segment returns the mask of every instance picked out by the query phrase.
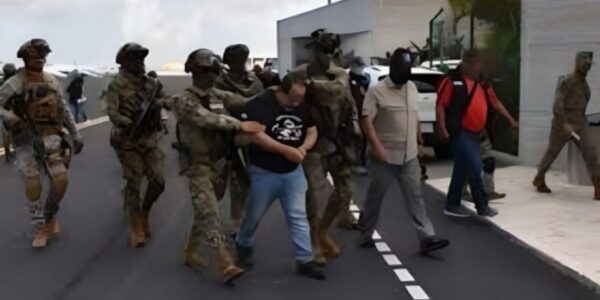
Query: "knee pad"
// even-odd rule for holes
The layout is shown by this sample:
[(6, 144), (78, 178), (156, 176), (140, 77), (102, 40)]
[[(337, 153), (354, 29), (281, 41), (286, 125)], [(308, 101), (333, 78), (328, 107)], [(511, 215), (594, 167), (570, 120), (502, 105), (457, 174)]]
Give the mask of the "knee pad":
[(41, 195), (42, 189), (41, 181), (39, 176), (34, 176), (36, 177), (29, 177), (25, 179), (26, 197), (31, 201), (35, 201), (39, 200)]
[(53, 174), (53, 182), (56, 194), (58, 198), (57, 200), (61, 200), (64, 195), (68, 186), (69, 180), (68, 173), (64, 172), (60, 172), (62, 173)]
[(486, 173), (492, 173), (494, 172), (496, 167), (496, 163), (495, 159), (496, 158), (490, 157), (483, 160), (483, 171)]

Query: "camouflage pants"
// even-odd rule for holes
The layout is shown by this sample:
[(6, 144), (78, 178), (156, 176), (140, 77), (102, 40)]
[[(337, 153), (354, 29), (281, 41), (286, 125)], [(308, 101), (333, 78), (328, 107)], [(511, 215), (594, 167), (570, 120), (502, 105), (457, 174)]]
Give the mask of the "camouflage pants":
[[(126, 183), (123, 189), (124, 203), (125, 209), (130, 212), (140, 212), (138, 211), (148, 212), (164, 190), (165, 186), (165, 181), (163, 175), (163, 163), (164, 155), (159, 148), (141, 149), (134, 148), (132, 149), (116, 149), (117, 155), (122, 166), (123, 174)], [(142, 202), (142, 178), (146, 178), (148, 182)]]
[[(44, 207), (44, 215), (47, 217), (53, 217), (58, 211), (60, 202), (64, 196), (68, 185), (68, 177), (67, 170), (62, 155), (61, 137), (57, 135), (51, 135), (43, 138), (45, 151), (45, 158), (49, 171), (52, 176), (53, 185), (48, 194)], [(46, 176), (45, 171), (36, 158), (33, 146), (32, 141), (29, 137), (15, 137), (16, 164), (18, 169), (26, 184), (26, 194), (30, 201), (34, 202), (38, 201), (41, 195), (41, 189), (42, 175)]]
[(1, 129), (3, 146), (5, 151), (5, 159), (7, 162), (11, 159), (12, 155), (11, 148), (12, 143), (12, 139), (9, 132), (4, 124), (0, 124)]
[(213, 186), (214, 179), (220, 177), (214, 173), (215, 168), (210, 166), (194, 166), (199, 172), (193, 175), (188, 175), (189, 181), (189, 187), (191, 196), (193, 211), (193, 221), (189, 239), (200, 242), (212, 249), (216, 249), (223, 245), (226, 240), (226, 236), (223, 231), (222, 224), (219, 215), (218, 200), (214, 184)]
[(235, 155), (231, 165), (230, 191), (231, 205), (231, 229), (233, 232), (237, 232), (241, 224), (241, 220), (243, 216), (246, 200), (248, 196), (250, 185), (250, 180), (247, 172), (239, 156)]
[[(303, 164), (308, 182), (309, 186), (306, 203), (307, 217), (310, 225), (311, 231), (316, 232), (322, 229), (328, 230), (333, 224), (339, 216), (346, 214), (352, 197), (352, 192), (350, 184), (351, 174), (351, 165), (338, 155), (321, 156), (320, 153), (314, 151), (308, 153)], [(334, 184), (333, 188), (327, 179), (327, 173), (331, 174)], [(320, 209), (325, 204), (325, 209), (321, 217), (319, 213)]]
[(581, 138), (580, 142), (573, 140), (570, 133), (565, 131), (564, 123), (554, 120), (553, 121), (549, 139), (549, 145), (538, 167), (538, 176), (543, 177), (566, 144), (570, 141), (574, 141), (575, 143), (581, 151), (587, 168), (588, 173), (593, 183), (595, 183), (599, 178), (599, 168), (597, 160), (596, 149), (588, 139), (588, 129), (587, 120), (583, 120), (577, 124), (572, 124), (574, 130)]

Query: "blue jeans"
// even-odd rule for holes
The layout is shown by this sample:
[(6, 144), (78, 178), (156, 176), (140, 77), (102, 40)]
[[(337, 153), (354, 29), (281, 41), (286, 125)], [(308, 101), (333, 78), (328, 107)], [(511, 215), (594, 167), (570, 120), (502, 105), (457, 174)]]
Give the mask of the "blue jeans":
[(484, 190), (482, 178), (481, 145), (478, 133), (462, 130), (459, 135), (451, 140), (451, 147), (454, 157), (454, 163), (451, 181), (447, 197), (446, 208), (455, 208), (460, 207), (463, 188), (466, 181), (468, 181), (477, 210), (480, 211), (487, 206), (487, 199)]
[(79, 123), (79, 118), (80, 114), (83, 118), (83, 121), (87, 121), (87, 116), (84, 110), (84, 103), (74, 103), (70, 102), (69, 105), (70, 110), (73, 117), (76, 123)]
[(243, 247), (253, 247), (255, 238), (254, 235), (260, 221), (274, 200), (279, 199), (295, 248), (295, 256), (296, 260), (302, 263), (311, 262), (313, 258), (309, 227), (306, 214), (306, 194), (308, 186), (302, 166), (291, 172), (282, 174), (269, 171), (261, 168), (254, 165), (250, 165), (249, 170), (250, 182), (251, 182), (248, 200), (246, 204), (244, 215), (240, 229), (236, 239), (236, 244)]

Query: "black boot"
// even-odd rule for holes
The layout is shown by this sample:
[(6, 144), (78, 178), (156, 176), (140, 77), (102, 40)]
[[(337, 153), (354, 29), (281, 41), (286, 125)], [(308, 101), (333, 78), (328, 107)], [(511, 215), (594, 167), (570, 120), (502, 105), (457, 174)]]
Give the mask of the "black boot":
[(312, 262), (302, 263), (296, 260), (296, 273), (302, 276), (303, 276), (319, 280), (325, 280), (326, 278), (325, 274), (322, 269), (321, 269), (315, 265), (315, 263), (311, 261)]
[(248, 271), (252, 270), (255, 264), (254, 253), (254, 249), (251, 247), (246, 247), (236, 244), (236, 249), (238, 260), (238, 264), (247, 271)]

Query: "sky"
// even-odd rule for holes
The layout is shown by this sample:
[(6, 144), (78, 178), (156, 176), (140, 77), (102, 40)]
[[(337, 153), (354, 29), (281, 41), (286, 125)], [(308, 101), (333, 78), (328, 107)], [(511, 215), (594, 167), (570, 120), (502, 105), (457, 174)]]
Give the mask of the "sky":
[(277, 52), (276, 35), (276, 21), (281, 19), (326, 5), (327, 0), (118, 0), (0, 0), (0, 62), (17, 62), (16, 53), (19, 47), (26, 41), (34, 37), (45, 38), (53, 51), (48, 58), (48, 63), (58, 63), (84, 65), (111, 65), (119, 48), (126, 42), (137, 42), (151, 49), (146, 64), (151, 68), (157, 68), (169, 62), (182, 62), (192, 50), (199, 48), (208, 48), (221, 55), (226, 46), (236, 43), (243, 43), (249, 46), (252, 57), (275, 57)]

